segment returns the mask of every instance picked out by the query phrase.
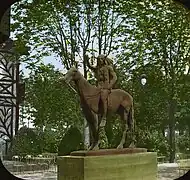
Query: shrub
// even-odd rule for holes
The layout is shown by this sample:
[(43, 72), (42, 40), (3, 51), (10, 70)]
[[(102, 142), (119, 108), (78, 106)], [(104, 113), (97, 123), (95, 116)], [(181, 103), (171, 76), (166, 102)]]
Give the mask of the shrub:
[(9, 151), (9, 155), (14, 156), (12, 155), (17, 155), (24, 156), (28, 154), (32, 154), (31, 155), (42, 153), (41, 152), (37, 136), (33, 130), (29, 128), (25, 127), (22, 127), (15, 136), (12, 142), (12, 146), (11, 146)]
[(59, 145), (58, 151), (58, 155), (68, 155), (73, 151), (83, 149), (83, 138), (81, 133), (77, 127), (72, 127), (70, 128), (69, 128), (67, 132), (66, 132)]
[(190, 140), (189, 136), (188, 136), (184, 134), (185, 135), (181, 135), (177, 137), (179, 138), (176, 138), (177, 144), (176, 142), (179, 152), (187, 154), (190, 153)]
[(147, 148), (148, 151), (153, 151), (158, 153), (158, 155), (162, 155), (167, 156), (169, 155), (169, 146), (168, 141), (166, 137), (163, 137), (162, 133), (161, 133), (157, 131), (144, 131), (139, 129), (139, 131), (137, 137), (137, 147)]

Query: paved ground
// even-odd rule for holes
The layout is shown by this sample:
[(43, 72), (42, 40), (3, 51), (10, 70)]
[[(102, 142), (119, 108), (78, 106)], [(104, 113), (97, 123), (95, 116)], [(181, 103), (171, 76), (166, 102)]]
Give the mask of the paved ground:
[(27, 174), (23, 174), (15, 175), (18, 177), (22, 178), (26, 180), (57, 180), (57, 176), (56, 172), (42, 172), (40, 173), (35, 173)]
[[(158, 164), (158, 180), (174, 180), (175, 178), (179, 177), (179, 173), (177, 164), (175, 163), (165, 163), (163, 164)], [(26, 174), (18, 174), (15, 176), (22, 178), (26, 180), (57, 180), (57, 173), (54, 171), (50, 172), (52, 171), (46, 172), (45, 171), (43, 172), (33, 173), (33, 172)], [(183, 173), (184, 172), (181, 172), (181, 176)]]
[[(165, 163), (163, 164), (158, 164), (158, 180), (173, 180), (177, 178), (178, 177), (179, 177), (178, 165), (175, 163)], [(181, 176), (182, 174), (184, 172), (181, 172)]]

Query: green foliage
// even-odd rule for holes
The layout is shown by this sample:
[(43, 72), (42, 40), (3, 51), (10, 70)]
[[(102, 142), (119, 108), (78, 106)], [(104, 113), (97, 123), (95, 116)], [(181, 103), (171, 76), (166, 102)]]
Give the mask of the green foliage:
[[(34, 0), (30, 1), (23, 0), (12, 8), (12, 14), (13, 22), (11, 26), (12, 30), (16, 32), (15, 43), (16, 41), (18, 52), (25, 52), (27, 49), (31, 56), (22, 56), (22, 60), (29, 62), (29, 60), (40, 61), (42, 57), (53, 54), (61, 60), (65, 68), (69, 68), (75, 64), (76, 58), (80, 60), (80, 63), (86, 67), (86, 62), (83, 61), (84, 56), (87, 52), (93, 54), (94, 52), (110, 54), (110, 53), (113, 48), (113, 41), (117, 39), (116, 30), (120, 25), (120, 19), (118, 14), (115, 10), (117, 5), (111, 1), (93, 1), (89, 0), (85, 1), (81, 0), (74, 0), (70, 2), (58, 1), (39, 1)], [(22, 55), (27, 53), (21, 53)]]
[(58, 154), (59, 155), (63, 156), (64, 155), (68, 155), (73, 151), (74, 151), (78, 150), (83, 149), (84, 145), (83, 147), (83, 139), (82, 135), (80, 131), (77, 127), (70, 127), (67, 132), (66, 132), (59, 145)]
[(49, 126), (54, 129), (60, 138), (61, 138), (64, 131), (68, 126), (73, 125), (81, 126), (83, 119), (80, 110), (80, 106), (78, 97), (69, 89), (65, 83), (60, 81), (60, 79), (63, 75), (59, 72), (51, 65), (45, 65), (41, 64), (33, 68), (28, 78), (24, 79), (26, 83), (26, 99), (25, 106), (29, 107), (27, 113), (31, 113), (33, 118), (34, 125), (38, 127)]
[(190, 152), (190, 137), (185, 134), (184, 135), (180, 135), (177, 139), (177, 144), (176, 142), (179, 152), (182, 153), (189, 154)]
[(28, 154), (33, 155), (37, 155), (45, 152), (54, 153), (58, 151), (58, 147), (60, 142), (60, 138), (55, 131), (51, 130), (51, 126), (49, 127), (47, 127), (43, 130), (42, 130), (38, 128), (31, 129), (26, 127), (27, 126), (23, 126), (18, 132), (18, 134), (14, 137), (11, 149), (10, 150), (10, 155), (19, 155), (24, 156)]
[[(190, 66), (189, 62), (190, 54), (190, 25), (188, 17), (189, 12), (169, 0), (165, 0), (126, 1), (121, 0), (113, 1), (73, 1), (69, 2), (59, 1), (26, 1), (24, 0), (13, 9), (14, 14), (12, 28), (15, 32), (16, 36), (17, 50), (25, 54), (29, 52), (31, 56), (22, 56), (22, 60), (29, 63), (32, 71), (28, 79), (25, 79), (27, 86), (26, 106), (36, 108), (32, 113), (35, 118), (34, 122), (36, 126), (40, 127), (49, 125), (56, 130), (57, 136), (52, 139), (61, 139), (66, 129), (72, 125), (82, 128), (82, 116), (80, 113), (80, 106), (77, 97), (65, 85), (59, 83), (60, 73), (51, 66), (40, 65), (36, 66), (36, 62), (41, 61), (42, 57), (52, 54), (62, 60), (65, 69), (71, 67), (78, 58), (80, 60), (79, 65), (83, 65), (85, 76), (88, 70), (82, 56), (88, 53), (93, 54), (100, 53), (110, 54), (110, 50), (116, 56), (115, 63), (116, 70), (118, 74), (118, 83), (121, 88), (131, 93), (134, 98), (136, 127), (140, 134), (138, 138), (138, 145), (152, 150), (156, 150), (161, 154), (167, 154), (170, 149), (173, 154), (175, 147), (175, 128), (187, 133), (190, 132), (189, 118), (190, 110), (189, 98), (190, 98), (189, 88), (190, 84)], [(111, 118), (107, 128), (108, 139), (110, 146), (114, 147), (119, 143), (121, 131), (121, 126), (119, 120), (113, 121)], [(166, 141), (161, 132), (169, 127), (172, 134), (170, 141)], [(146, 74), (147, 82), (146, 86), (141, 85), (140, 81), (142, 74)], [(179, 144), (180, 148), (188, 145), (184, 139), (184, 145)], [(94, 78), (90, 82), (94, 83)], [(57, 149), (52, 144), (53, 149)]]
[(38, 137), (35, 132), (31, 129), (28, 128), (24, 126), (19, 130), (17, 135), (14, 138), (12, 142), (12, 146), (9, 153), (13, 156), (14, 155), (19, 155), (23, 156), (28, 155), (26, 154), (33, 155), (40, 154), (41, 152), (40, 145)]
[(110, 116), (107, 121), (105, 129), (108, 140), (108, 148), (116, 148), (120, 142), (122, 135), (122, 124), (120, 118), (119, 118), (116, 116)]
[(40, 144), (39, 145), (42, 152), (54, 153), (58, 151), (58, 146), (60, 142), (60, 138), (58, 133), (54, 130), (53, 131), (50, 124), (49, 126), (48, 126), (42, 130), (38, 128), (36, 129), (38, 136), (38, 140)]
[[(121, 75), (128, 75), (131, 82), (130, 83), (122, 83), (123, 87), (130, 87), (135, 99), (135, 103), (137, 127), (144, 129), (148, 129), (149, 133), (153, 128), (162, 131), (169, 125), (171, 135), (169, 140), (170, 148), (170, 160), (173, 161), (175, 150), (175, 131), (177, 108), (175, 107), (182, 103), (180, 102), (181, 90), (185, 90), (186, 93), (184, 84), (189, 83), (185, 80), (189, 75), (189, 60), (190, 55), (189, 44), (190, 41), (188, 12), (170, 1), (160, 1), (148, 0), (146, 1), (133, 3), (130, 1), (125, 2), (126, 6), (121, 7), (122, 11), (126, 13), (122, 16), (126, 17), (126, 22), (130, 28), (123, 27), (121, 34), (126, 34), (126, 44), (121, 39), (121, 52), (123, 53), (117, 55), (118, 59), (117, 67)], [(147, 78), (147, 84), (143, 87), (139, 82), (142, 74), (146, 74)], [(126, 7), (132, 5), (130, 10)], [(184, 73), (187, 69), (187, 74)]]
[(20, 116), (23, 120), (27, 118), (34, 123), (35, 128), (36, 126), (40, 150), (43, 152), (58, 152), (58, 146), (67, 128), (73, 125), (77, 126), (80, 130), (83, 126), (83, 117), (81, 113), (80, 108), (79, 99), (77, 95), (72, 92), (64, 82), (59, 79), (64, 76), (59, 71), (54, 68), (54, 66), (50, 65), (38, 64), (40, 65), (30, 66), (31, 70), (28, 77), (24, 77), (23, 80), (26, 84), (26, 96), (24, 104), (23, 104), (25, 111), (21, 112)]
[(148, 151), (153, 151), (158, 153), (158, 155), (163, 155), (168, 156), (169, 154), (169, 148), (168, 139), (165, 137), (162, 136), (164, 135), (157, 131), (151, 131), (142, 130), (138, 129), (137, 138), (137, 143), (138, 147), (143, 147), (148, 149)]

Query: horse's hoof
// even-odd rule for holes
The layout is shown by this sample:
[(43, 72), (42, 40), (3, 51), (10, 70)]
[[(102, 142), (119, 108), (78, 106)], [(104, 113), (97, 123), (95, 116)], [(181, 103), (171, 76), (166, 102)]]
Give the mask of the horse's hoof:
[(91, 146), (86, 150), (88, 151), (92, 150), (94, 147), (95, 146)]
[(119, 145), (118, 144), (117, 149), (123, 149), (123, 145)]
[(129, 146), (129, 148), (135, 148), (135, 144), (132, 142)]
[(95, 150), (99, 150), (99, 146), (95, 146), (92, 150), (97, 151)]

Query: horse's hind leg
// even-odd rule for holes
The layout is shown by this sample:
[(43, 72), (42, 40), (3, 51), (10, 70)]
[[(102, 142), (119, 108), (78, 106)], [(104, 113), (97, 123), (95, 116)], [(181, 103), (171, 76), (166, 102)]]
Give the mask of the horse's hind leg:
[(126, 142), (126, 138), (128, 129), (128, 125), (127, 121), (128, 115), (128, 111), (125, 110), (127, 109), (123, 109), (123, 111), (119, 111), (123, 114), (120, 114), (123, 126), (122, 130), (123, 128), (123, 131), (122, 138), (119, 145), (118, 144), (117, 149), (122, 149), (125, 142)]

